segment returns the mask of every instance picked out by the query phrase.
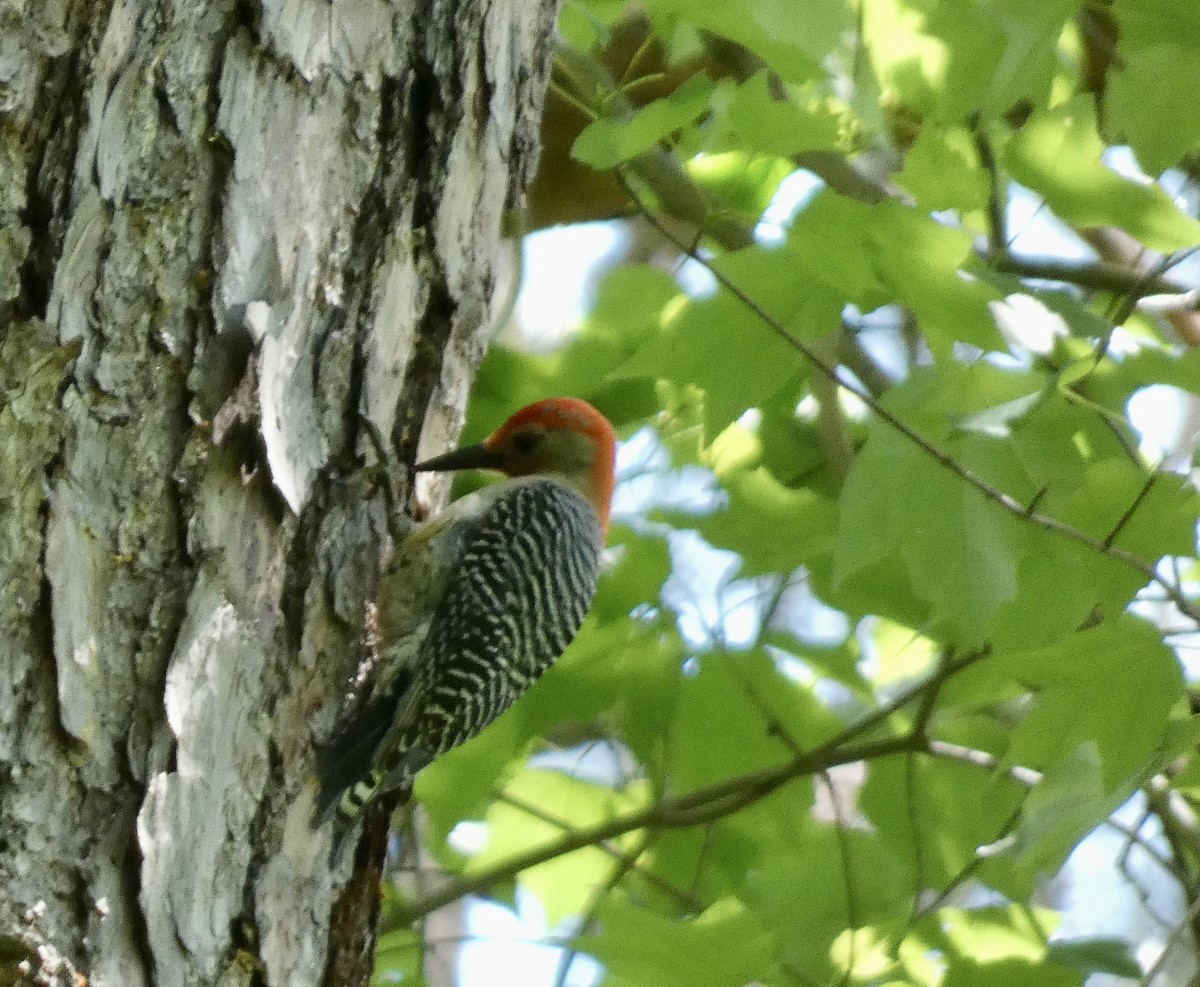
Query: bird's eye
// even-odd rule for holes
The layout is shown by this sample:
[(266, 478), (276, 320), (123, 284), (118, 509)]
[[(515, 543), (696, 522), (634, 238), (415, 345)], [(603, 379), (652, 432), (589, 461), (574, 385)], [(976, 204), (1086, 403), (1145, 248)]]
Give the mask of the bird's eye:
[(513, 446), (517, 453), (521, 455), (529, 455), (539, 446), (545, 434), (539, 431), (528, 430), (516, 433), (513, 437)]

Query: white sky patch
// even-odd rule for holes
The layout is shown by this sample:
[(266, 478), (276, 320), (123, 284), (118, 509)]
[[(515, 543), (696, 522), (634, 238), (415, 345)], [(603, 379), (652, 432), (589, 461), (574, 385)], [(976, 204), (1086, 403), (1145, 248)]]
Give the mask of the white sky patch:
[(597, 222), (541, 230), (526, 236), (523, 242), (523, 283), (517, 299), (515, 313), (522, 336), (539, 349), (552, 349), (567, 342), (586, 314), (594, 300), (595, 268), (604, 264), (624, 246), (627, 236), (620, 224), (609, 222)]
[(1124, 145), (1107, 147), (1102, 154), (1101, 161), (1111, 170), (1122, 177), (1147, 187), (1154, 183), (1154, 179), (1143, 171), (1137, 161), (1136, 156), (1131, 147)]
[(770, 626), (787, 632), (801, 641), (820, 646), (836, 646), (845, 641), (850, 631), (849, 621), (845, 614), (827, 605), (813, 594), (807, 578), (801, 570), (797, 570), (789, 579), (770, 618)]
[[(467, 911), (466, 929), (469, 938), (461, 948), (458, 969), (458, 984), (463, 985), (487, 985), (491, 987), (529, 987), (533, 984), (552, 984), (564, 950), (560, 947), (539, 942), (552, 934), (540, 904), (534, 895), (517, 889), (515, 911), (494, 903), (473, 899)], [(591, 987), (601, 981), (601, 967), (587, 955), (576, 955), (565, 981), (566, 987)]]
[(1156, 384), (1137, 390), (1129, 399), (1126, 409), (1130, 422), (1141, 438), (1140, 451), (1152, 465), (1162, 462), (1168, 467), (1185, 468), (1190, 466), (1193, 451), (1200, 436), (1200, 399), (1172, 385)]
[(724, 494), (710, 470), (697, 465), (688, 465), (675, 470), (670, 470), (670, 455), (652, 428), (643, 428), (618, 446), (616, 468), (618, 484), (614, 494), (612, 516), (626, 523), (634, 523), (654, 508), (674, 510), (699, 515), (710, 513), (724, 501)]
[(581, 780), (604, 786), (622, 786), (643, 773), (631, 752), (621, 743), (606, 741), (593, 741), (560, 750), (549, 750), (535, 754), (529, 762), (532, 767), (559, 772)]
[(1096, 255), (1089, 245), (1051, 212), (1041, 198), (1019, 184), (1010, 182), (1008, 211), (1009, 247), (1013, 253), (1037, 256), (1055, 256), (1067, 261), (1076, 260), (1094, 260)]
[(754, 239), (760, 244), (769, 246), (782, 242), (785, 237), (787, 228), (799, 210), (805, 205), (825, 186), (824, 182), (808, 170), (797, 170), (786, 177), (780, 184), (754, 232)]
[[(1052, 905), (1062, 911), (1063, 921), (1051, 937), (1055, 941), (1108, 936), (1134, 943), (1138, 961), (1147, 968), (1160, 954), (1169, 932), (1160, 917), (1181, 914), (1186, 904), (1175, 880), (1163, 880), (1162, 870), (1146, 851), (1112, 827), (1101, 826), (1084, 839), (1072, 852), (1052, 888)], [(1145, 816), (1144, 800), (1139, 793), (1114, 814), (1115, 818), (1137, 831), (1148, 844), (1165, 854), (1166, 848), (1157, 819)], [(1183, 972), (1192, 966), (1187, 957), (1190, 942), (1155, 983), (1185, 983), (1190, 978)], [(1087, 980), (1088, 987), (1117, 987), (1131, 982), (1111, 975), (1095, 974)]]
[(710, 297), (716, 293), (718, 282), (713, 274), (706, 265), (691, 257), (686, 257), (673, 273), (688, 298), (695, 300), (702, 300)]
[(467, 855), (474, 855), (485, 849), (488, 837), (488, 829), (486, 823), (476, 820), (464, 820), (455, 825), (448, 836), (447, 841), (451, 848), (460, 853)]
[[(695, 531), (677, 531), (669, 536), (672, 571), (662, 590), (663, 602), (677, 614), (680, 632), (686, 643), (694, 647), (711, 646), (714, 631), (722, 631), (720, 624), (724, 610), (719, 597), (720, 589), (742, 563), (736, 553), (710, 547)], [(726, 640), (740, 640), (745, 634), (744, 622), (722, 629)]]
[(988, 306), (1000, 332), (1009, 342), (1039, 355), (1048, 355), (1053, 352), (1057, 338), (1069, 336), (1069, 330), (1063, 318), (1052, 311), (1034, 297), (1024, 294), (1011, 294), (1001, 301), (989, 302)]

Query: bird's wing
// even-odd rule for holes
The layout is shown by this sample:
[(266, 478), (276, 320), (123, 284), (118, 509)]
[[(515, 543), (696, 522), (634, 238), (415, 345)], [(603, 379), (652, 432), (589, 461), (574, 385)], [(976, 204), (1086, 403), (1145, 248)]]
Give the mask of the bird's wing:
[(435, 757), (479, 732), (509, 706), (567, 647), (581, 624), (595, 591), (603, 535), (594, 509), (574, 491), (548, 478), (509, 481), (463, 543), (462, 558), (449, 580), (421, 647), (420, 668), (431, 676), (419, 727), (428, 750)]
[(380, 745), (396, 724), (412, 718), (418, 692), (409, 679), (367, 703), (345, 722), (320, 750), (317, 769), (318, 791), (314, 813), (317, 829), (331, 817), (343, 795), (354, 783), (365, 775), (373, 763)]

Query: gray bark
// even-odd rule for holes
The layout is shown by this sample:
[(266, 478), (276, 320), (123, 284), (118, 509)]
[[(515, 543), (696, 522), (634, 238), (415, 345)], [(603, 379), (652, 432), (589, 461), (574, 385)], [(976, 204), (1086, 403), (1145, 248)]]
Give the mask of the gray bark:
[[(387, 536), (380, 497), (358, 472), (364, 413), (392, 438), (402, 461), (452, 443), (501, 300), (494, 289), (505, 211), (519, 206), (536, 162), (537, 127), (549, 66), (556, 0), (0, 0), (0, 935), (35, 951), (23, 959), (45, 981), (68, 983), (76, 970), (94, 985), (313, 984), (361, 979), (362, 968), (325, 969), (332, 949), (354, 931), (370, 946), (370, 909), (344, 910), (346, 875), (329, 870), (329, 834), (310, 831), (312, 748), (331, 728), (347, 678), (360, 659), (363, 619)], [(21, 960), (0, 949), (0, 979)]]

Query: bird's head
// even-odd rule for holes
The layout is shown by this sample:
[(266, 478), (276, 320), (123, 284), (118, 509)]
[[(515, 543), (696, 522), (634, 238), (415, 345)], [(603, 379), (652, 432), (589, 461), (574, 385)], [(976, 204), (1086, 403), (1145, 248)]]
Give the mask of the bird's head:
[(607, 419), (591, 405), (579, 399), (560, 397), (538, 401), (517, 411), (481, 444), (461, 448), (415, 465), (417, 470), (456, 470), (474, 468), (495, 470), (512, 477), (543, 475), (557, 479), (573, 487), (593, 504), (603, 528), (607, 530), (611, 500), (614, 487), (615, 433)]

